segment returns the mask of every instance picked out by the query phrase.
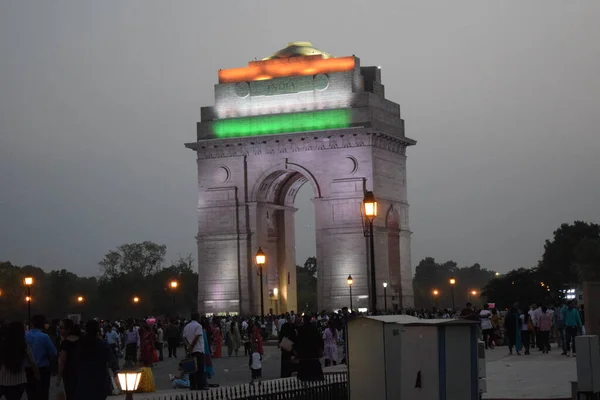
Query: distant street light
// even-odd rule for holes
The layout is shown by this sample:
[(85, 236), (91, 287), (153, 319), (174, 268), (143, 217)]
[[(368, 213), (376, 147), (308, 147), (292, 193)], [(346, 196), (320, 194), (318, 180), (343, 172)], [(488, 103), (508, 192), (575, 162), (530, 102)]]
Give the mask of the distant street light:
[(363, 202), (364, 210), (364, 214), (367, 218), (369, 230), (370, 260), (371, 298), (371, 311), (374, 316), (377, 312), (377, 302), (376, 283), (375, 260), (374, 249), (375, 251), (374, 240), (374, 229), (373, 222), (378, 212), (378, 204), (372, 191), (366, 191)]
[(384, 294), (384, 310), (387, 311), (387, 286), (388, 286), (387, 282), (383, 282)]
[(177, 289), (178, 287), (178, 281), (176, 280), (171, 280), (169, 284), (170, 288), (173, 289)]
[(33, 277), (29, 276), (28, 276), (24, 278), (24, 284), (26, 285), (27, 289), (27, 294), (26, 299), (28, 306), (28, 319), (29, 329), (31, 325), (31, 299), (32, 301), (31, 294), (31, 286), (33, 285), (34, 281)]
[(140, 299), (138, 296), (134, 296), (133, 299), (132, 298), (134, 304), (135, 304), (139, 303)]
[(84, 297), (82, 296), (78, 296), (77, 298), (77, 302), (80, 303), (84, 302)]
[(451, 277), (449, 281), (450, 285), (451, 285), (452, 303), (453, 312), (456, 310), (455, 305), (455, 300), (454, 287), (456, 283), (456, 279), (453, 277)]
[(258, 270), (258, 274), (260, 278), (260, 288), (261, 310), (261, 316), (264, 320), (264, 303), (263, 280), (263, 268), (266, 263), (266, 255), (263, 251), (260, 246), (255, 256), (256, 263)]
[(432, 292), (433, 297), (434, 299), (435, 307), (438, 308), (439, 308), (438, 300), (439, 292), (437, 289), (434, 289)]
[(347, 285), (349, 286), (350, 300), (350, 311), (352, 312), (353, 307), (352, 302), (353, 302), (352, 295), (352, 291), (353, 279), (351, 275), (349, 275), (347, 279)]

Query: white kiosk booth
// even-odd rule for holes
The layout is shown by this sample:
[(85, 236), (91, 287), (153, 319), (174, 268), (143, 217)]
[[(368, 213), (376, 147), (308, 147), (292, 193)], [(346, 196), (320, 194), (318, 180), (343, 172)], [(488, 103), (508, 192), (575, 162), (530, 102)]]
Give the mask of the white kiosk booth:
[(391, 315), (387, 316), (368, 316), (355, 318), (348, 323), (348, 372), (350, 400), (376, 399), (413, 400), (419, 399), (436, 400), (478, 400), (481, 392), (485, 392), (485, 353), (479, 350), (478, 329), (479, 323), (465, 320), (443, 319), (428, 320), (404, 315)]

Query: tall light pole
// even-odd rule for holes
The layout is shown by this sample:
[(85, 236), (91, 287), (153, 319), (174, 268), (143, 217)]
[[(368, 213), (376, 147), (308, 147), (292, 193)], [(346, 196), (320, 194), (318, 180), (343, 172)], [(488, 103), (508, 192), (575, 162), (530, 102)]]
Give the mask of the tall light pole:
[(173, 317), (175, 317), (176, 312), (175, 311), (175, 294), (179, 284), (177, 280), (173, 279), (169, 282), (169, 289), (171, 290), (172, 300), (173, 313), (174, 313)]
[(387, 282), (383, 282), (384, 298), (384, 311), (387, 311), (387, 286), (388, 286)]
[[(85, 300), (83, 296), (82, 297), (81, 295), (76, 298), (77, 302), (80, 306), (81, 309)], [(84, 315), (83, 310), (79, 310), (81, 311), (81, 321), (83, 324), (84, 320)]]
[(364, 214), (368, 221), (370, 248), (370, 257), (371, 303), (371, 312), (375, 315), (377, 312), (377, 303), (376, 280), (375, 266), (374, 243), (374, 235), (373, 222), (377, 214), (377, 202), (372, 191), (367, 191), (363, 200)]
[(436, 309), (439, 309), (438, 299), (439, 293), (440, 292), (436, 289), (435, 288), (432, 292)]
[(473, 301), (473, 297), (475, 297), (476, 296), (478, 292), (475, 290), (471, 290), (469, 293), (469, 301)]
[(452, 303), (453, 313), (454, 313), (456, 309), (455, 306), (455, 300), (454, 287), (456, 283), (456, 279), (453, 277), (451, 277), (449, 281), (451, 288), (452, 299)]
[(24, 283), (27, 288), (27, 295), (26, 300), (28, 304), (28, 322), (29, 330), (31, 327), (31, 300), (32, 302), (31, 293), (31, 285), (32, 287), (34, 281), (33, 277), (29, 276), (28, 276), (24, 278)]
[(258, 270), (258, 275), (260, 278), (260, 287), (261, 309), (261, 316), (264, 320), (264, 304), (263, 281), (263, 268), (266, 263), (266, 256), (261, 247), (259, 247), (255, 257)]
[(353, 307), (352, 291), (353, 279), (351, 275), (350, 274), (347, 279), (347, 283), (349, 288), (350, 302), (350, 310), (352, 313)]

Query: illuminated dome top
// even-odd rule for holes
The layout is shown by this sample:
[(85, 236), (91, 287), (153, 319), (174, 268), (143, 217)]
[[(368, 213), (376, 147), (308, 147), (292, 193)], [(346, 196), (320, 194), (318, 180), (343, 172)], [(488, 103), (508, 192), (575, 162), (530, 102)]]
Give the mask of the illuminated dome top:
[(324, 52), (313, 47), (312, 42), (301, 41), (297, 41), (288, 43), (288, 46), (278, 51), (272, 55), (263, 59), (264, 60), (269, 60), (301, 56), (321, 55), (325, 59), (334, 57), (328, 53)]

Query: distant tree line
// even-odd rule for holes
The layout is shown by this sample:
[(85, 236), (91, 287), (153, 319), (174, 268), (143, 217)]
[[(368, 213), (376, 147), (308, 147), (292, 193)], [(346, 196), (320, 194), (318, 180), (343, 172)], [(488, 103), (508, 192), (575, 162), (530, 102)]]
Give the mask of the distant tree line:
[[(166, 246), (147, 241), (142, 243), (124, 244), (106, 254), (100, 264), (102, 275), (98, 277), (81, 277), (64, 269), (46, 272), (39, 268), (31, 265), (17, 266), (9, 262), (0, 262), (0, 319), (25, 319), (27, 314), (26, 291), (23, 281), (25, 276), (34, 277), (34, 283), (31, 289), (32, 296), (32, 314), (42, 313), (48, 318), (64, 318), (69, 314), (83, 314), (85, 318), (115, 319), (148, 315), (189, 315), (190, 311), (197, 309), (198, 278), (191, 256), (186, 257), (165, 265)], [(178, 286), (174, 289), (169, 286), (170, 280), (177, 280)], [(138, 303), (133, 302), (134, 295), (140, 299)], [(82, 297), (83, 301), (78, 301), (78, 297)]]

